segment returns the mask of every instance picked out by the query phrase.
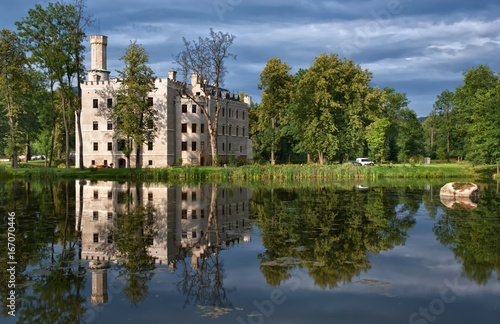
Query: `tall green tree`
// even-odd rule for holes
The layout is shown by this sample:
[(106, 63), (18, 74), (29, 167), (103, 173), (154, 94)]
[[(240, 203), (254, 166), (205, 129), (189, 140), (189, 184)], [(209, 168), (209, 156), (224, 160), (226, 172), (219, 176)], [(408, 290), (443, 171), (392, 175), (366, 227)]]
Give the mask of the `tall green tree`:
[(398, 138), (396, 143), (398, 148), (398, 161), (407, 161), (411, 158), (415, 158), (424, 154), (424, 148), (425, 146), (423, 128), (414, 111), (408, 108), (405, 108), (400, 110), (397, 127)]
[(149, 94), (155, 90), (155, 86), (154, 82), (155, 78), (154, 73), (148, 65), (149, 57), (143, 46), (135, 42), (131, 42), (124, 55), (120, 58), (124, 63), (124, 69), (118, 72), (120, 85), (116, 92), (117, 98), (117, 102), (111, 113), (111, 117), (116, 121), (116, 134), (121, 139), (125, 138), (125, 148), (124, 152), (127, 158), (128, 167), (130, 168), (130, 155), (135, 144), (136, 154), (136, 168), (141, 168), (142, 147), (144, 143), (153, 141), (156, 136), (157, 126), (155, 122), (157, 115), (156, 109), (148, 103)]
[(74, 4), (66, 4), (59, 2), (49, 3), (45, 8), (38, 4), (28, 11), (28, 16), (16, 23), (19, 33), (31, 55), (32, 63), (45, 70), (52, 86), (57, 85), (61, 92), (60, 109), (65, 131), (65, 152), (66, 167), (70, 166), (70, 117), (76, 111), (78, 132), (81, 134), (79, 114), (81, 110), (78, 94), (74, 92), (75, 81), (77, 88), (84, 70), (83, 61), (84, 46), (82, 45), (85, 35), (83, 28), (91, 19), (84, 16), (84, 1), (76, 0)]
[(295, 120), (302, 120), (300, 136), (302, 144), (307, 152), (318, 152), (318, 160), (321, 165), (325, 160), (342, 159), (354, 154), (364, 147), (365, 127), (373, 120), (380, 93), (369, 86), (373, 75), (367, 70), (363, 70), (351, 60), (341, 59), (335, 54), (322, 54), (316, 58), (314, 63), (302, 77), (298, 85), (295, 98), (297, 106)]
[(388, 149), (387, 140), (387, 133), (391, 124), (388, 118), (384, 117), (379, 119), (375, 121), (367, 127), (366, 138), (371, 154), (377, 161), (382, 162), (386, 154)]
[(438, 97), (437, 101), (434, 104), (434, 109), (442, 119), (444, 129), (445, 133), (446, 143), (446, 159), (450, 162), (451, 142), (451, 138), (453, 126), (454, 102), (454, 93), (448, 90), (444, 90)]
[(394, 88), (387, 87), (382, 90), (382, 94), (380, 104), (381, 111), (380, 112), (380, 118), (386, 117), (391, 123), (387, 132), (387, 151), (385, 159), (391, 161), (398, 161), (398, 154), (399, 150), (398, 145), (398, 127), (400, 118), (401, 110), (408, 108), (409, 102), (405, 93), (396, 92)]
[(291, 98), (293, 90), (294, 82), (293, 77), (290, 73), (291, 67), (287, 64), (278, 58), (271, 58), (267, 63), (260, 75), (260, 82), (257, 89), (262, 90), (262, 99), (257, 112), (259, 122), (255, 128), (260, 132), (270, 133), (271, 141), (271, 163), (275, 164), (275, 151), (278, 144), (284, 135), (283, 129), (286, 124), (285, 118), (287, 109), (291, 102)]
[[(236, 59), (236, 55), (229, 52), (229, 48), (233, 43), (235, 36), (229, 33), (217, 32), (210, 28), (209, 36), (204, 38), (199, 37), (197, 41), (189, 41), (183, 37), (184, 48), (180, 53), (175, 56), (175, 63), (181, 68), (184, 75), (184, 88), (181, 95), (189, 98), (199, 106), (206, 119), (211, 150), (213, 167), (217, 165), (218, 149), (217, 141), (218, 133), (218, 122), (220, 113), (222, 109), (220, 90), (224, 83), (224, 79), (226, 71), (225, 61), (230, 58)], [(190, 92), (187, 88), (187, 80), (190, 73), (196, 74), (202, 88), (203, 94), (202, 96)], [(212, 113), (211, 100), (216, 104)]]
[(473, 116), (477, 110), (477, 96), (478, 92), (486, 92), (497, 87), (498, 76), (492, 71), (488, 65), (481, 64), (476, 67), (471, 68), (464, 73), (464, 77), (463, 84), (456, 88), (454, 99), (456, 115), (455, 132), (460, 143), (457, 143), (458, 149), (458, 156), (465, 157), (469, 153), (475, 150), (474, 146), (470, 141), (472, 133), (471, 127), (474, 123)]
[(5, 138), (7, 143), (6, 148), (6, 153), (12, 160), (12, 167), (18, 167), (18, 154), (20, 150), (21, 132), (20, 120), (23, 115), (27, 113), (26, 104), (26, 97), (29, 92), (29, 87), (27, 68), (27, 59), (19, 38), (15, 33), (7, 29), (0, 30), (0, 106), (4, 115), (8, 121), (8, 134)]

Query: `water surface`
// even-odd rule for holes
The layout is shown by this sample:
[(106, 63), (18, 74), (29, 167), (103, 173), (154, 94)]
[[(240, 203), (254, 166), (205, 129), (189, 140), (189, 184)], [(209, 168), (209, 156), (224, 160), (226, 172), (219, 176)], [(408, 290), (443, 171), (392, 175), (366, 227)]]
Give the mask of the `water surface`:
[(440, 200), (439, 189), (444, 183), (415, 183), (269, 184), (250, 188), (215, 184), (191, 186), (135, 183), (81, 181), (58, 182), (12, 182), (0, 184), (1, 210), (2, 267), (8, 270), (8, 213), (15, 213), (15, 296), (15, 317), (9, 316), (9, 273), (3, 270), (1, 275), (2, 323), (139, 323), (143, 322), (214, 323), (496, 323), (500, 320), (500, 289), (498, 273), (500, 266), (500, 195), (497, 184), (481, 184), (481, 196), (476, 208), (448, 208)]

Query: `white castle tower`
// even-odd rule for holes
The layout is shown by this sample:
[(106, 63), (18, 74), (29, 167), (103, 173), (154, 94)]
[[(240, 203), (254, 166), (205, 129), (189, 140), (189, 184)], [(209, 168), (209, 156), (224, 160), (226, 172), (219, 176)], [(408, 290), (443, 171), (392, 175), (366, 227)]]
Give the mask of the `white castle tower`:
[(90, 35), (91, 53), (91, 68), (88, 72), (88, 81), (105, 81), (109, 80), (110, 73), (107, 69), (107, 36), (99, 35)]

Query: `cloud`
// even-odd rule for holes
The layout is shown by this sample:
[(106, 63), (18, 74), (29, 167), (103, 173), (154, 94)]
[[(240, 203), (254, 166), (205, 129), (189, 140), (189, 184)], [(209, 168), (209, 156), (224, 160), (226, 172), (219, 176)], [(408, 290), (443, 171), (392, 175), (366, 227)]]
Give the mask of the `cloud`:
[[(334, 53), (350, 58), (374, 74), (373, 84), (382, 87), (388, 86), (405, 93), (419, 116), (426, 116), (432, 109), (432, 103), (439, 93), (446, 89), (452, 90), (462, 82), (462, 72), (479, 64), (487, 64), (495, 71), (500, 71), (500, 37), (498, 33), (500, 5), (492, 0), (465, 1), (445, 0), (441, 1), (383, 0), (338, 1), (332, 0), (308, 1), (270, 0), (190, 0), (189, 5), (175, 0), (158, 1), (148, 0), (139, 2), (135, 0), (107, 1), (87, 0), (87, 11), (93, 15), (97, 22), (95, 26), (87, 30), (88, 34), (100, 33), (109, 36), (108, 54), (110, 71), (121, 68), (119, 59), (131, 41), (136, 41), (146, 47), (157, 76), (166, 76), (167, 71), (173, 67), (172, 56), (182, 50), (182, 37), (193, 39), (208, 35), (209, 28), (231, 33), (237, 37), (231, 50), (239, 57), (236, 62), (228, 62), (229, 71), (225, 84), (230, 90), (248, 92), (256, 101), (260, 101), (260, 92), (257, 88), (259, 75), (269, 58), (277, 57), (291, 66), (293, 72), (310, 66), (320, 53)], [(27, 10), (34, 5), (25, 1), (15, 7), (3, 1), (0, 5), (0, 18), (5, 27), (15, 29), (14, 22), (27, 15)]]

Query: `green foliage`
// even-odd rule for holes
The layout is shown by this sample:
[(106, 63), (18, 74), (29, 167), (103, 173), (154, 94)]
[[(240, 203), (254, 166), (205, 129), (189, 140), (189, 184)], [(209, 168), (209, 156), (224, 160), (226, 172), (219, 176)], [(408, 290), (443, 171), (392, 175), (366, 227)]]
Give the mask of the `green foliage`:
[(136, 150), (137, 158), (136, 167), (140, 167), (140, 160), (141, 148), (143, 144), (150, 141), (152, 142), (156, 136), (157, 126), (155, 122), (157, 117), (157, 110), (148, 104), (148, 96), (155, 88), (154, 80), (155, 78), (153, 71), (147, 64), (149, 61), (149, 56), (143, 47), (135, 42), (131, 42), (125, 53), (121, 58), (125, 66), (123, 70), (117, 71), (119, 75), (120, 86), (116, 92), (117, 98), (117, 103), (112, 109), (111, 117), (116, 121), (116, 133), (118, 138), (126, 138), (124, 152), (129, 159), (134, 145)]
[(387, 146), (387, 132), (391, 124), (388, 118), (384, 117), (375, 121), (367, 127), (366, 138), (371, 154), (374, 158), (376, 160), (380, 162), (382, 161), (386, 155), (388, 147)]
[(455, 92), (446, 90), (441, 93), (434, 105), (434, 114), (430, 114), (431, 120), (425, 124), (428, 130), (426, 134), (429, 150), (436, 158), (450, 160), (451, 158), (466, 159), (477, 164), (490, 164), (497, 163), (500, 159), (500, 120), (498, 112), (500, 105), (500, 93), (499, 89), (500, 79), (487, 65), (479, 65), (464, 72), (463, 84), (456, 88)]

